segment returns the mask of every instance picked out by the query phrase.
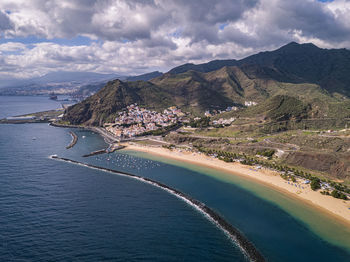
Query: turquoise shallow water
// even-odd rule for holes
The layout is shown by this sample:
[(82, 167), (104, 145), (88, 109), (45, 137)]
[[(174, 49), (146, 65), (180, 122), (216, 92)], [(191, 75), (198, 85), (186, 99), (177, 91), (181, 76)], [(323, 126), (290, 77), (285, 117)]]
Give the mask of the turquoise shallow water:
[[(188, 166), (182, 167), (177, 165), (149, 159), (144, 155), (133, 152), (121, 152), (89, 158), (82, 158), (82, 154), (105, 147), (105, 143), (99, 135), (83, 130), (75, 130), (79, 138), (77, 145), (69, 150), (64, 149), (71, 139), (67, 129), (51, 127), (45, 124), (26, 124), (22, 125), (0, 125), (0, 261), (94, 261), (98, 260), (127, 261), (245, 261), (241, 251), (217, 228), (202, 215), (177, 198), (160, 189), (139, 182), (135, 180), (91, 169), (49, 159), (49, 155), (54, 154), (93, 164), (129, 172), (148, 177), (174, 187), (206, 204), (218, 212), (248, 237), (269, 261), (350, 261), (350, 253), (346, 249), (330, 244), (328, 240), (313, 232), (307, 224), (291, 215), (272, 202), (264, 199), (237, 182), (230, 182), (207, 175), (202, 175), (205, 171)], [(0, 97), (0, 107), (6, 108), (5, 103)], [(45, 104), (46, 100), (39, 101)]]
[(175, 160), (148, 154), (141, 152), (125, 151), (129, 154), (158, 161), (185, 168), (210, 177), (223, 182), (233, 184), (247, 190), (254, 195), (267, 201), (285, 211), (303, 224), (319, 237), (327, 241), (332, 244), (345, 248), (346, 250), (350, 250), (350, 228), (337, 220), (332, 216), (324, 212), (320, 212), (320, 210), (289, 195), (273, 190), (269, 187), (256, 182), (250, 179), (214, 169), (182, 162)]

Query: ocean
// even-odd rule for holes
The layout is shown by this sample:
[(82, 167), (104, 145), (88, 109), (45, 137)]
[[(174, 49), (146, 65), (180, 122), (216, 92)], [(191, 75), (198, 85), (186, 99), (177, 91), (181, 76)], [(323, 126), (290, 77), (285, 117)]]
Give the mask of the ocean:
[[(71, 149), (64, 148), (71, 140), (69, 129), (53, 127), (46, 124), (29, 124), (11, 125), (7, 124), (0, 127), (0, 261), (246, 261), (244, 254), (219, 228), (200, 213), (180, 199), (157, 187), (126, 177), (55, 160), (48, 158), (53, 154), (91, 164), (131, 173), (155, 180), (177, 189), (209, 206), (245, 235), (268, 261), (350, 261), (350, 243), (342, 243), (350, 240), (350, 233), (336, 222), (309, 207), (304, 206), (278, 192), (269, 192), (266, 187), (238, 178), (231, 180), (224, 173), (132, 151), (119, 151), (113, 154), (82, 158), (83, 154), (106, 147), (104, 140), (99, 135), (87, 130), (73, 129), (79, 138), (77, 144)], [(59, 103), (50, 100), (46, 97), (0, 97), (0, 118), (59, 107)]]

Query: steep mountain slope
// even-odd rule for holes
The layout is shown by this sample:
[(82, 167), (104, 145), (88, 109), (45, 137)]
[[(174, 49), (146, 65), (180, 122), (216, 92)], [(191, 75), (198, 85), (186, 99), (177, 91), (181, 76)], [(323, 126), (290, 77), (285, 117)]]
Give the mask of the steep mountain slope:
[(172, 94), (175, 100), (175, 104), (181, 107), (188, 108), (188, 111), (193, 111), (199, 113), (209, 109), (224, 109), (229, 106), (236, 105), (242, 106), (246, 100), (262, 101), (269, 96), (268, 87), (271, 83), (263, 79), (257, 78), (249, 77), (238, 67), (224, 67), (218, 70), (206, 73), (199, 72), (191, 70), (180, 74), (164, 74), (162, 77), (151, 80), (151, 82), (165, 89)]
[(310, 105), (303, 102), (297, 98), (285, 95), (276, 95), (266, 100), (262, 103), (256, 106), (248, 108), (242, 115), (245, 116), (262, 116), (268, 119), (278, 121), (284, 121), (293, 119), (294, 120), (299, 120), (307, 117), (311, 110)]
[(160, 78), (153, 79), (152, 83), (160, 87), (170, 93), (173, 99), (174, 104), (187, 111), (197, 114), (202, 113), (206, 110), (211, 109), (221, 109), (233, 104), (233, 99), (224, 95), (220, 90), (216, 90), (206, 78), (206, 75), (202, 73), (194, 71), (188, 71), (188, 72), (176, 75), (167, 74)]
[(195, 70), (201, 72), (207, 72), (214, 71), (225, 66), (237, 66), (249, 76), (253, 76), (266, 79), (273, 79), (280, 82), (299, 83), (313, 83), (319, 85), (331, 94), (339, 93), (340, 95), (350, 96), (350, 51), (346, 49), (322, 49), (312, 44), (299, 44), (292, 42), (274, 51), (263, 52), (253, 55), (241, 60), (217, 60), (202, 64), (197, 65), (191, 64), (185, 64), (169, 71), (169, 73), (174, 74), (182, 73), (189, 70)]
[(158, 77), (162, 75), (162, 73), (158, 71), (154, 71), (152, 72), (140, 75), (134, 76), (130, 76), (125, 79), (128, 81), (140, 81), (138, 80), (148, 81), (154, 78)]
[[(86, 85), (81, 86), (78, 90), (73, 93), (73, 95), (80, 96), (87, 96), (92, 95), (94, 94), (105, 86), (108, 83), (107, 79), (106, 81), (93, 83)], [(114, 77), (114, 79), (124, 80), (129, 81), (137, 81), (141, 80), (146, 81), (150, 80), (156, 77), (158, 77), (162, 75), (162, 73), (158, 71), (148, 73), (144, 74), (135, 76), (130, 76)]]
[(207, 63), (199, 64), (197, 65), (190, 63), (185, 64), (174, 68), (169, 71), (168, 73), (173, 74), (178, 74), (183, 73), (190, 70), (201, 72), (208, 72), (217, 70), (225, 66), (233, 66), (237, 65), (237, 60), (232, 59), (234, 60), (214, 60)]
[(285, 82), (293, 82), (298, 83), (305, 82), (318, 84), (330, 93), (334, 93), (336, 92), (350, 97), (350, 51), (345, 49), (322, 49), (312, 44), (298, 44), (293, 42), (274, 51), (270, 52), (265, 52), (254, 55), (239, 61), (239, 66), (248, 65), (256, 65), (266, 67), (273, 69), (280, 75), (285, 77)]
[(107, 85), (98, 92), (81, 102), (69, 108), (64, 117), (64, 120), (68, 121), (73, 124), (101, 125), (105, 122), (112, 121), (115, 117), (118, 111), (133, 103), (137, 103), (142, 106), (146, 106), (151, 109), (161, 109), (171, 105), (171, 98), (169, 94), (163, 91), (158, 87), (149, 82), (144, 82), (140, 81), (136, 82), (123, 82), (119, 80), (113, 80), (115, 81), (108, 82)]
[[(254, 101), (260, 105), (242, 111), (242, 115), (262, 115), (274, 121), (303, 118), (348, 118), (350, 114), (350, 100), (346, 97), (350, 92), (350, 51), (344, 49), (334, 50), (321, 49), (311, 44), (301, 44), (291, 43), (275, 51), (260, 53), (239, 61), (233, 60), (221, 60), (199, 65), (186, 64), (147, 82), (143, 81), (128, 82), (114, 81), (109, 83), (95, 95), (68, 110), (65, 119), (73, 123), (81, 123), (99, 125), (112, 119), (117, 111), (130, 104), (135, 102), (148, 108), (159, 110), (175, 105), (187, 112), (197, 115), (203, 114), (206, 110), (224, 109), (231, 105), (243, 106), (246, 101)], [(194, 68), (198, 71), (191, 70), (185, 71), (190, 68)], [(232, 66), (222, 66), (228, 64)]]

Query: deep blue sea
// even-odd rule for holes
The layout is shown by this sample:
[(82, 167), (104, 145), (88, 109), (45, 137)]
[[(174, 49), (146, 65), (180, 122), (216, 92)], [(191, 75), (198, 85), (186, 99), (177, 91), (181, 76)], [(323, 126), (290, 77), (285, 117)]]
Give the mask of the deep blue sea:
[[(209, 176), (187, 166), (176, 165), (152, 158), (134, 152), (122, 151), (108, 155), (101, 155), (84, 159), (82, 155), (107, 146), (100, 136), (90, 131), (74, 129), (79, 138), (77, 145), (68, 150), (64, 148), (72, 141), (67, 129), (52, 127), (45, 124), (32, 124), (10, 125), (0, 125), (0, 261), (246, 261), (240, 249), (221, 231), (201, 214), (181, 200), (160, 189), (133, 179), (47, 158), (53, 154), (93, 164), (129, 172), (154, 179), (173, 187), (203, 202), (219, 213), (251, 240), (268, 261), (350, 261), (349, 250), (332, 244), (326, 239), (312, 231), (306, 223), (288, 213), (277, 205), (258, 196), (238, 184), (230, 183)], [(59, 107), (59, 103), (50, 100), (46, 97), (0, 97), (0, 118)]]

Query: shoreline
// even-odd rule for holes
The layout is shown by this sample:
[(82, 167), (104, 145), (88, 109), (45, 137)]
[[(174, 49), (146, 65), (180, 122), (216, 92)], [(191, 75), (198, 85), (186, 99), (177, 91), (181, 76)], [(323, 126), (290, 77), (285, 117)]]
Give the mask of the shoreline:
[(188, 204), (193, 207), (198, 211), (206, 216), (208, 220), (214, 224), (226, 234), (230, 239), (233, 242), (240, 248), (245, 256), (251, 261), (262, 262), (266, 260), (262, 255), (256, 248), (253, 243), (248, 240), (240, 231), (230, 224), (222, 217), (217, 213), (203, 203), (193, 198), (174, 188), (168, 186), (164, 184), (148, 178), (136, 175), (126, 172), (93, 165), (81, 162), (66, 158), (58, 157), (57, 155), (53, 155), (49, 157), (49, 158), (70, 163), (111, 173), (132, 178), (157, 187), (162, 189), (175, 196), (181, 199)]
[(100, 127), (90, 126), (75, 125), (67, 124), (60, 124), (56, 122), (51, 122), (49, 125), (56, 127), (63, 128), (79, 128), (91, 131), (97, 133), (102, 137), (103, 137), (106, 143), (110, 145), (111, 145), (117, 142), (118, 140), (118, 138), (111, 134), (107, 131)]
[[(122, 143), (126, 146), (124, 149), (148, 153), (154, 155), (171, 159), (182, 161), (196, 165), (208, 167), (228, 173), (231, 175), (238, 176), (248, 179), (271, 188), (292, 198), (311, 206), (319, 211), (329, 215), (346, 226), (350, 227), (350, 200), (346, 201), (329, 196), (323, 195), (318, 192), (311, 189), (309, 185), (298, 183), (292, 183), (282, 179), (277, 172), (264, 168), (258, 170), (253, 167), (237, 163), (227, 163), (218, 159), (212, 158), (201, 153), (193, 153), (167, 149), (160, 147), (144, 146), (127, 143)], [(299, 185), (296, 188), (295, 184)]]
[[(257, 170), (252, 166), (245, 165), (238, 163), (227, 163), (221, 160), (213, 158), (201, 153), (180, 152), (176, 150), (170, 150), (162, 147), (142, 145), (138, 145), (132, 142), (120, 142), (120, 145), (124, 146), (123, 150), (131, 150), (148, 153), (153, 155), (186, 162), (194, 165), (207, 167), (227, 173), (230, 175), (238, 176), (268, 187), (289, 197), (312, 207), (318, 211), (327, 214), (345, 226), (350, 227), (350, 200), (346, 201), (329, 196), (323, 195), (317, 191), (313, 191), (309, 185), (299, 183), (304, 189), (290, 185), (295, 183), (289, 183), (280, 177), (279, 173), (265, 168)], [(118, 139), (100, 128), (94, 127), (67, 125), (53, 125), (58, 127), (81, 128), (95, 132), (102, 136), (107, 144), (111, 145)]]

